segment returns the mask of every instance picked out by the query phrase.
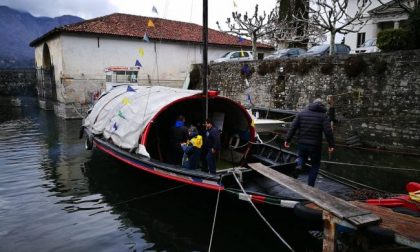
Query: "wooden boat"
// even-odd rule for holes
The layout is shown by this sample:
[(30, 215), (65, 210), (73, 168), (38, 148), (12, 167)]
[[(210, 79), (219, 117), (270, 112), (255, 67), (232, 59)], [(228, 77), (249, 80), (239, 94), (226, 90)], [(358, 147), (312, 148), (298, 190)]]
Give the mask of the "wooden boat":
[[(220, 96), (215, 92), (210, 91), (208, 101), (209, 115), (213, 118), (221, 133), (222, 149), (218, 163), (218, 169), (215, 175), (199, 170), (187, 170), (178, 165), (168, 164), (169, 130), (179, 114), (183, 114), (187, 119), (187, 124), (194, 124), (204, 121), (203, 109), (205, 101), (205, 97), (201, 91), (197, 91), (155, 86), (135, 86), (125, 85), (115, 87), (101, 96), (84, 122), (83, 129), (86, 134), (86, 148), (91, 149), (94, 145), (100, 150), (136, 168), (164, 178), (211, 190), (220, 190), (228, 193), (240, 199), (246, 199), (245, 193), (255, 202), (275, 205), (291, 208), (297, 203), (305, 199), (289, 191), (255, 172), (247, 167), (247, 162), (260, 162), (274, 169), (290, 175), (294, 173), (296, 155), (290, 151), (284, 150), (276, 146), (256, 142), (256, 132), (252, 118), (246, 110), (241, 105), (230, 99)], [(354, 189), (336, 182), (320, 175), (317, 183), (317, 187), (336, 196), (341, 196)], [(298, 178), (306, 183), (306, 174), (301, 174)], [(239, 180), (245, 191), (241, 189), (236, 179)]]
[[(207, 74), (203, 74), (203, 91), (179, 89), (157, 86), (108, 85), (111, 89), (102, 95), (84, 121), (82, 133), (86, 133), (86, 148), (90, 149), (95, 146), (102, 151), (140, 170), (168, 179), (211, 190), (228, 192), (238, 198), (246, 200), (250, 198), (256, 202), (269, 204), (292, 208), (298, 202), (304, 200), (301, 196), (295, 194), (247, 167), (247, 162), (260, 162), (278, 171), (294, 176), (296, 155), (273, 145), (264, 144), (256, 142), (256, 134), (255, 123), (251, 116), (244, 107), (230, 99), (220, 96), (214, 91), (208, 91)], [(176, 117), (181, 114), (187, 117), (187, 123), (191, 124), (202, 123), (208, 117), (212, 118), (216, 126), (221, 132), (222, 148), (218, 165), (218, 169), (215, 175), (199, 170), (189, 170), (183, 169), (178, 165), (168, 164), (169, 130), (174, 123)], [(335, 196), (341, 196), (354, 189), (336, 182), (320, 175), (317, 183), (317, 187)], [(203, 73), (207, 71), (207, 0), (203, 0)], [(302, 174), (299, 179), (306, 182), (306, 175)]]
[(254, 122), (255, 128), (257, 133), (264, 133), (268, 132), (270, 133), (275, 131), (281, 128), (281, 127), (285, 127), (286, 122), (282, 120), (275, 119), (261, 118), (259, 116), (259, 112), (256, 112), (255, 117), (251, 110), (248, 110), (248, 112), (251, 116)]

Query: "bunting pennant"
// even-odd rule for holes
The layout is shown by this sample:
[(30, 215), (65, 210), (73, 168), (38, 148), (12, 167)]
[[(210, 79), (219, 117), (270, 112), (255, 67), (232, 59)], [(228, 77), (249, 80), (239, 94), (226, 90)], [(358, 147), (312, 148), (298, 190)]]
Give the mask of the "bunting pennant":
[(156, 7), (154, 6), (153, 5), (152, 12), (157, 14), (158, 16), (158, 12)]
[(143, 67), (139, 60), (136, 60), (135, 65), (137, 67)]
[(240, 43), (244, 42), (244, 40), (240, 35), (238, 38), (238, 42)]
[(136, 92), (129, 84), (127, 87), (127, 91), (125, 92)]
[(117, 115), (122, 118), (125, 119), (126, 119), (121, 111), (119, 111)]
[(150, 41), (146, 33), (145, 33), (143, 37), (143, 40), (147, 42), (151, 42)]
[(122, 104), (125, 105), (130, 105), (131, 103), (132, 102), (128, 99), (130, 98), (124, 97), (122, 100)]
[(149, 18), (147, 26), (150, 27), (154, 28), (155, 26), (152, 20), (150, 19)]
[(140, 57), (143, 57), (144, 55), (144, 49), (143, 48), (139, 48), (138, 52), (139, 52)]
[(250, 69), (248, 65), (249, 64), (246, 64), (242, 67), (241, 72), (241, 73), (247, 76), (250, 75), (251, 71), (250, 73)]
[(114, 121), (113, 128), (115, 132), (118, 128), (117, 123), (116, 125), (116, 121), (115, 123)]

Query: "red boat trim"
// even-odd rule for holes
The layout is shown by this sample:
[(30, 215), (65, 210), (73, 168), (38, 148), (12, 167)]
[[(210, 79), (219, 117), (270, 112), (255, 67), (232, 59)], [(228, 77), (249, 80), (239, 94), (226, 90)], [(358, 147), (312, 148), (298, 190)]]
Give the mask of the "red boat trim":
[(266, 197), (257, 195), (249, 195), (251, 196), (251, 200), (255, 203), (257, 203), (264, 204), (266, 201)]
[(214, 185), (203, 183), (192, 181), (187, 179), (172, 175), (167, 174), (166, 172), (158, 171), (155, 169), (148, 168), (139, 164), (133, 162), (122, 157), (118, 155), (112, 151), (107, 149), (99, 143), (98, 142), (94, 140), (95, 144), (98, 148), (99, 149), (112, 156), (134, 167), (139, 169), (153, 174), (162, 177), (176, 181), (204, 188), (218, 191), (220, 190), (224, 190), (224, 187), (219, 185)]

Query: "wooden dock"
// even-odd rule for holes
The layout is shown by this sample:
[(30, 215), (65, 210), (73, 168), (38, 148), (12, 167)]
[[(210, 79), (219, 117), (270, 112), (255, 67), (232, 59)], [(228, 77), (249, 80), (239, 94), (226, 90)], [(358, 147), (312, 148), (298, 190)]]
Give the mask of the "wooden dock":
[(366, 226), (378, 225), (383, 228), (391, 230), (395, 233), (395, 242), (407, 246), (420, 249), (420, 220), (416, 220), (417, 218), (396, 213), (389, 209), (370, 205), (360, 202), (351, 202), (345, 201), (313, 187), (307, 185), (299, 181), (272, 169), (259, 163), (250, 163), (249, 167), (267, 177), (287, 188), (303, 196), (313, 203), (319, 209), (323, 211), (324, 229), (323, 251), (335, 251), (336, 235), (336, 225), (345, 226), (353, 230), (365, 229)]

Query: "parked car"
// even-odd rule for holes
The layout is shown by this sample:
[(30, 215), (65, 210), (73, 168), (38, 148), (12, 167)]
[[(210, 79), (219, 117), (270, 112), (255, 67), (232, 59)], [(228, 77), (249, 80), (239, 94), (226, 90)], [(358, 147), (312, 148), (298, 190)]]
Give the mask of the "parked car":
[[(305, 53), (299, 56), (300, 57), (319, 57), (328, 56), (329, 54), (330, 45), (328, 44), (325, 44), (321, 45), (315, 46), (311, 48)], [(350, 47), (344, 44), (335, 44), (335, 51), (337, 55), (340, 55), (349, 54), (350, 50)]]
[(265, 59), (277, 59), (293, 57), (297, 57), (302, 54), (306, 52), (306, 50), (299, 48), (288, 48), (286, 49), (282, 49), (275, 52), (271, 54), (264, 58)]
[(212, 63), (216, 63), (232, 61), (242, 61), (253, 60), (253, 55), (252, 51), (230, 51), (232, 52), (228, 52), (221, 57), (210, 62)]
[(367, 40), (362, 44), (360, 45), (361, 46), (355, 49), (350, 52), (351, 54), (364, 53), (369, 53), (380, 52), (380, 50), (376, 45), (377, 39), (375, 38)]

